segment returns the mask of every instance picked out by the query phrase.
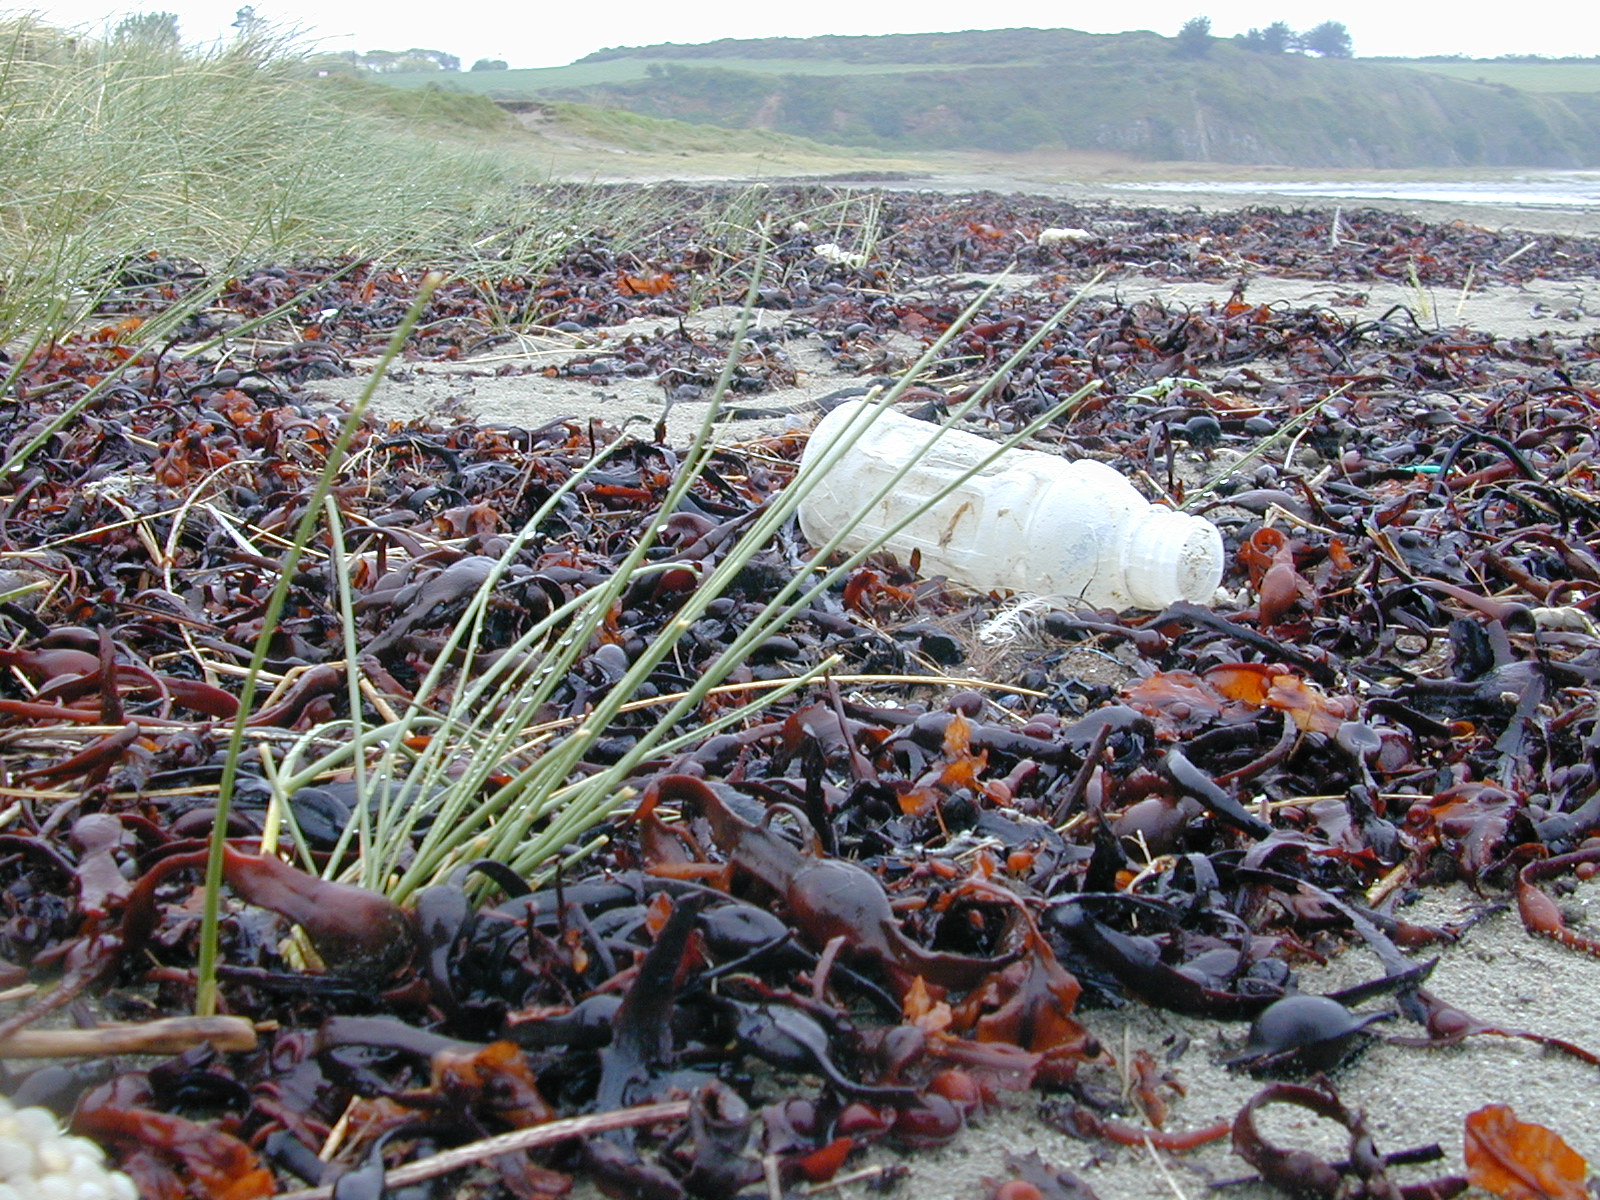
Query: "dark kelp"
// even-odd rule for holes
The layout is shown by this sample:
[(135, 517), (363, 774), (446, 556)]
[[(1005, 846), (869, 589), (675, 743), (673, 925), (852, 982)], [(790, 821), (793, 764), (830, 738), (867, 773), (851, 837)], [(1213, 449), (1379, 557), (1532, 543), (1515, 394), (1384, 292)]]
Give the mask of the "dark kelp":
[[(1183, 1152), (1231, 1127), (1239, 1152), (1277, 1186), (1297, 1195), (1444, 1196), (1461, 1181), (1397, 1182), (1407, 1152), (1379, 1155), (1358, 1115), (1321, 1085), (1274, 1084), (1236, 1116), (1181, 1088), (1185, 1067), (1098, 1043), (1093, 1005), (1127, 1001), (1255, 1027), (1250, 1065), (1298, 1077), (1370, 1036), (1437, 1046), (1476, 1036), (1518, 1037), (1592, 1063), (1589, 1048), (1477, 1019), (1426, 978), (1430, 948), (1472, 938), (1472, 918), (1437, 926), (1406, 915), (1418, 888), (1458, 882), (1492, 903), (1514, 900), (1530, 933), (1594, 954), (1557, 893), (1596, 873), (1600, 824), (1600, 579), (1594, 338), (1494, 337), (1396, 309), (1349, 320), (1324, 307), (1117, 299), (1117, 281), (1137, 275), (1230, 282), (1259, 271), (1330, 281), (1352, 293), (1377, 280), (1454, 288), (1593, 276), (1595, 241), (1427, 225), (1375, 211), (1324, 212), (1115, 210), (1019, 196), (874, 195), (879, 237), (860, 265), (818, 252), (827, 238), (778, 217), (842, 197), (829, 188), (774, 185), (760, 320), (739, 345), (698, 307), (741, 301), (748, 278), (715, 242), (731, 191), (662, 187), (649, 231), (591, 230), (539, 275), (457, 273), (437, 289), (404, 351), (407, 371), (449, 363), (593, 391), (572, 417), (527, 428), (470, 418), (364, 424), (337, 488), (369, 721), (410, 703), (437, 662), (439, 708), (487, 669), (536, 670), (507, 649), (535, 623), (608, 580), (647, 529), (662, 527), (655, 571), (638, 575), (534, 720), (556, 731), (610, 693), (794, 470), (801, 433), (756, 434), (723, 449), (674, 512), (661, 504), (684, 459), (657, 428), (629, 438), (587, 414), (623, 379), (653, 387), (663, 406), (704, 398), (731, 352), (733, 409), (791, 415), (773, 392), (832, 366), (839, 400), (896, 375), (967, 303), (960, 281), (908, 290), (900, 283), (1015, 267), (1032, 282), (994, 295), (904, 401), (925, 416), (963, 400), (1097, 270), (1112, 274), (982, 398), (974, 426), (1009, 431), (1090, 381), (1101, 387), (1039, 442), (1122, 469), (1152, 496), (1204, 511), (1224, 533), (1228, 598), (1144, 615), (1062, 610), (1018, 619), (1018, 640), (985, 642), (996, 599), (961, 594), (877, 555), (748, 654), (730, 682), (749, 688), (839, 656), (843, 673), (897, 678), (817, 687), (744, 724), (707, 737), (702, 725), (746, 696), (716, 695), (679, 725), (680, 751), (645, 761), (626, 783), (639, 800), (593, 853), (536, 882), (482, 863), (420, 891), (411, 909), (316, 874), (363, 798), (353, 777), (320, 779), (287, 796), (309, 862), (260, 852), (273, 790), (263, 756), (246, 752), (228, 832), (222, 990), (229, 1009), (260, 1023), (257, 1052), (189, 1051), (139, 1070), (9, 1072), (5, 1089), (70, 1110), (155, 1197), (262, 1196), (300, 1181), (379, 1196), (381, 1168), (496, 1132), (659, 1095), (689, 1097), (689, 1119), (496, 1161), (459, 1185), (519, 1197), (557, 1195), (580, 1173), (627, 1195), (736, 1197), (772, 1170), (783, 1184), (831, 1179), (866, 1144), (933, 1145), (956, 1136), (1005, 1092), (1050, 1091), (1051, 1121), (1086, 1138)], [(192, 1002), (197, 844), (214, 822), (222, 740), (290, 531), (305, 509), (341, 418), (317, 388), (381, 349), (415, 291), (415, 274), (376, 262), (307, 261), (242, 267), (167, 349), (135, 355), (137, 324), (205, 283), (205, 269), (156, 251), (116, 272), (96, 319), (19, 361), (0, 432), (14, 450), (114, 369), (124, 374), (0, 485), (5, 586), (46, 585), (0, 604), (0, 761), (17, 807), (0, 839), (0, 979), (48, 989), (0, 1020), (5, 1034), (86, 996), (131, 1020)], [(338, 584), (325, 539), (294, 574), (248, 729), (267, 749), (349, 713)], [(766, 546), (637, 691), (643, 702), (682, 691), (805, 561), (793, 527)], [(560, 502), (501, 576), (472, 661), (444, 650), (472, 592), (532, 514), (606, 444), (616, 453)], [(1298, 1106), (1349, 1131), (1343, 1163), (1263, 1141), (1254, 1115), (1272, 1103)], [(1328, 998), (1299, 993), (1299, 966), (1358, 942), (1376, 954), (1382, 973)], [(1090, 1194), (1057, 1166), (1016, 1159), (996, 1198)], [(629, 709), (584, 748), (583, 773), (617, 762), (655, 717)], [(509, 357), (516, 332), (536, 326), (575, 341), (570, 355)], [(263, 336), (194, 355), (195, 345), (287, 304)], [(951, 688), (936, 681), (945, 668), (1021, 689)], [(283, 946), (298, 926), (322, 968)]]

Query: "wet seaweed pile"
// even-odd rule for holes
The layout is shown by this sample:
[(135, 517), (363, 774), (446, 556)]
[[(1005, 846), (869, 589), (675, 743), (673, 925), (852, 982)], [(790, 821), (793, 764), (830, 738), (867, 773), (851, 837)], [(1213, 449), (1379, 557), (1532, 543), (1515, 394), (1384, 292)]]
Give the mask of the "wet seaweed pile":
[[(1407, 916), (1424, 889), (1458, 881), (1518, 907), (1529, 933), (1600, 958), (1600, 941), (1569, 925), (1553, 892), (1600, 865), (1600, 666), (1597, 453), (1600, 342), (1433, 327), (1405, 309), (1350, 322), (1324, 309), (1094, 300), (1078, 306), (980, 405), (977, 427), (1009, 431), (1091, 381), (1100, 390), (1041, 440), (1069, 457), (1096, 457), (1223, 528), (1229, 564), (1218, 603), (1123, 615), (1058, 605), (992, 622), (1003, 598), (966, 595), (883, 557), (869, 561), (762, 644), (680, 733), (756, 688), (838, 655), (840, 677), (636, 770), (602, 847), (536, 880), (471, 861), (399, 905), (371, 890), (314, 876), (358, 807), (354, 780), (335, 775), (285, 797), (305, 843), (300, 857), (263, 853), (274, 747), (350, 714), (334, 561), (313, 542), (275, 632), (230, 820), (221, 990), (233, 1023), (190, 1028), (191, 1046), (138, 1038), (194, 1007), (198, 896), (226, 738), (270, 592), (341, 419), (315, 388), (381, 348), (411, 302), (417, 277), (363, 263), (307, 262), (240, 274), (161, 351), (132, 354), (141, 321), (206, 284), (202, 268), (153, 256), (127, 270), (98, 320), (20, 363), (0, 417), (9, 456), (108, 373), (117, 384), (20, 462), (0, 496), (5, 679), (0, 697), (0, 982), (13, 989), (0, 1038), (66, 1037), (59, 1017), (133, 1025), (126, 1057), (8, 1071), (5, 1090), (104, 1142), (147, 1197), (376, 1196), (563, 1195), (579, 1177), (628, 1197), (779, 1195), (837, 1177), (866, 1145), (938, 1146), (986, 1108), (1044, 1093), (1056, 1121), (1088, 1138), (1178, 1150), (1224, 1136), (1262, 1177), (1298, 1196), (1446, 1196), (1468, 1186), (1455, 1176), (1406, 1185), (1320, 1073), (1388, 1030), (1423, 1048), (1485, 1034), (1526, 1038), (1594, 1064), (1593, 1049), (1475, 1019), (1470, 999), (1429, 991), (1430, 954), (1472, 933)], [(817, 197), (778, 189), (769, 198), (777, 237), (755, 301), (773, 319), (740, 345), (674, 322), (694, 304), (739, 301), (745, 285), (705, 232), (716, 192), (662, 193), (678, 214), (644, 247), (596, 233), (540, 277), (452, 277), (435, 294), (404, 355), (427, 363), (508, 345), (512, 327), (575, 333), (648, 315), (661, 327), (558, 368), (578, 388), (649, 377), (667, 400), (705, 392), (731, 351), (735, 390), (755, 395), (794, 380), (788, 346), (809, 338), (855, 383), (949, 329), (974, 293), (940, 276), (1017, 265), (1037, 282), (990, 296), (906, 400), (935, 416), (978, 386), (1097, 270), (1227, 280), (1250, 271), (1471, 285), (1600, 273), (1595, 244), (1418, 225), (1375, 212), (1190, 214), (1076, 208), (1014, 197), (882, 196), (871, 244), (841, 246), (784, 215)], [(412, 700), (479, 583), (537, 509), (617, 432), (575, 408), (574, 418), (531, 428), (474, 423), (364, 424), (335, 492), (354, 578), (356, 638), (369, 717)], [(483, 629), (482, 659), (607, 578), (648, 527), (665, 524), (657, 570), (633, 582), (537, 724), (577, 722), (671, 623), (732, 539), (791, 477), (804, 434), (768, 434), (722, 450), (676, 512), (659, 508), (682, 455), (636, 433), (514, 554)], [(1132, 1002), (1249, 1027), (1235, 1067), (1278, 1079), (1220, 1125), (1192, 1128), (1169, 1114), (1184, 1068), (1097, 1039), (1095, 1008)], [(790, 526), (710, 605), (636, 698), (680, 694), (805, 560)], [(1541, 1195), (1581, 1185), (1508, 1113), (1477, 1117), (1473, 1173), (1565, 1170)], [(1297, 1105), (1350, 1131), (1351, 1154), (1334, 1160), (1268, 1141), (1255, 1116), (1269, 1104)], [(1375, 952), (1382, 973), (1330, 996), (1298, 990), (1301, 968), (1357, 943)], [(579, 773), (619, 761), (657, 715), (643, 702), (591, 740)], [(993, 1190), (1008, 1199), (1091, 1193), (1035, 1160)], [(227, 331), (278, 308), (272, 323), (235, 339)], [(447, 670), (435, 704), (468, 681)], [(385, 1192), (384, 1165), (414, 1171)]]

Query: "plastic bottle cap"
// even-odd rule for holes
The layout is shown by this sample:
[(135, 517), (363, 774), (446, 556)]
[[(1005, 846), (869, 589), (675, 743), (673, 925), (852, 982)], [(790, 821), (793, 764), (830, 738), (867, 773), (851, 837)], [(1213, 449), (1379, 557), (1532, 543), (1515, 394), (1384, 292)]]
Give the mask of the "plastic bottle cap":
[(1156, 509), (1140, 523), (1136, 536), (1130, 538), (1126, 576), (1129, 597), (1136, 606), (1158, 610), (1180, 599), (1198, 603), (1209, 603), (1221, 581), (1224, 562), (1224, 550), (1219, 530), (1208, 521), (1172, 510)]

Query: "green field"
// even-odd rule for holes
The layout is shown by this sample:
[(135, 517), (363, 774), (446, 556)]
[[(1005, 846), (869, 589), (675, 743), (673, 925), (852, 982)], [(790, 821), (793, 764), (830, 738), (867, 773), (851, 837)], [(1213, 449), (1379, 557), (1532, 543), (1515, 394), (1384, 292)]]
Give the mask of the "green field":
[[(576, 63), (561, 67), (467, 72), (426, 71), (376, 75), (379, 81), (401, 87), (441, 86), (504, 99), (531, 98), (544, 91), (640, 81), (647, 78), (651, 66), (664, 67), (672, 65), (702, 69), (718, 69), (764, 74), (820, 76), (855, 76), (957, 71), (990, 64), (851, 62), (824, 59), (726, 58), (667, 59), (631, 57)], [(1038, 65), (1020, 62), (1016, 66)]]
[(1529, 63), (1476, 60), (1449, 62), (1397, 59), (1381, 61), (1471, 82), (1507, 86), (1534, 93), (1600, 93), (1600, 63)]
[[(1179, 55), (1169, 39), (1148, 32), (1093, 36), (1069, 30), (1015, 29), (944, 35), (727, 40), (700, 46), (664, 44), (605, 51), (564, 67), (474, 72), (429, 71), (367, 77), (401, 96), (451, 96), (531, 109), (558, 99), (725, 129), (769, 129), (819, 143), (900, 154), (975, 149), (1004, 152), (1051, 148), (1127, 155), (1139, 159), (1387, 169), (1436, 165), (1586, 167), (1600, 155), (1600, 60), (1518, 61), (1383, 59), (1352, 60), (1256, 53), (1234, 39), (1215, 38), (1202, 58)], [(640, 151), (655, 147), (640, 129), (602, 133)]]
[[(859, 153), (853, 163), (844, 162), (841, 148), (765, 129), (734, 129), (653, 117), (618, 108), (603, 108), (567, 102), (551, 102), (545, 110), (559, 134), (591, 139), (613, 149), (652, 153), (658, 156), (753, 155), (755, 162), (782, 156), (793, 164), (809, 159), (819, 160), (840, 159), (839, 169), (871, 170), (883, 156)], [(884, 159), (882, 166), (890, 170), (906, 165)]]

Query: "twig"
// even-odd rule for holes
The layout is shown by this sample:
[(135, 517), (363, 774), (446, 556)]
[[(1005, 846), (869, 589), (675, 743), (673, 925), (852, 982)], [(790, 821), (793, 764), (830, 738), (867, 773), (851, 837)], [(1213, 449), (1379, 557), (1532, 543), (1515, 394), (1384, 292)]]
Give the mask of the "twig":
[(364, 674), (360, 681), (360, 686), (363, 697), (370, 703), (386, 723), (394, 723), (400, 721), (400, 716)]
[(1534, 248), (1538, 245), (1537, 239), (1528, 242), (1512, 253), (1496, 263), (1496, 267), (1504, 267)]
[(206, 1043), (221, 1051), (243, 1051), (255, 1049), (257, 1041), (254, 1023), (242, 1017), (219, 1016), (206, 1018), (178, 1017), (153, 1020), (139, 1024), (110, 1024), (84, 1029), (21, 1030), (0, 1041), (0, 1058), (34, 1058), (98, 1057), (125, 1054), (166, 1055), (180, 1053)]
[(1458, 324), (1461, 319), (1463, 311), (1468, 300), (1476, 269), (1476, 263), (1469, 265), (1461, 290), (1455, 312), (1455, 319)]
[(1279, 520), (1312, 531), (1335, 537), (1344, 536), (1338, 530), (1317, 524), (1275, 503), (1267, 505), (1265, 520), (1270, 523)]
[(25, 559), (56, 548), (123, 529), (137, 526), (142, 522), (168, 517), (179, 511), (179, 508), (171, 508), (140, 516), (130, 516), (123, 520), (99, 525), (27, 549), (0, 551), (0, 559), (18, 558)]
[[(384, 1183), (388, 1190), (429, 1179), (505, 1154), (537, 1148), (565, 1140), (634, 1126), (681, 1120), (687, 1116), (690, 1106), (688, 1101), (675, 1101), (565, 1119), (480, 1140), (386, 1172)], [(331, 1185), (278, 1194), (275, 1200), (332, 1200), (333, 1190)]]
[(1412, 864), (1409, 857), (1391, 869), (1367, 891), (1366, 902), (1369, 906), (1378, 904), (1407, 882), (1411, 875)]
[(813, 1196), (832, 1191), (841, 1191), (844, 1187), (857, 1183), (870, 1183), (881, 1179), (896, 1168), (880, 1165), (870, 1165), (844, 1175), (838, 1175), (830, 1179), (800, 1189), (800, 1195)]
[(1415, 258), (1410, 258), (1407, 263), (1407, 279), (1416, 297), (1417, 305), (1417, 316), (1424, 320), (1431, 322), (1437, 327), (1437, 316), (1431, 297), (1420, 279)]
[(21, 1011), (0, 1022), (0, 1044), (3, 1044), (31, 1023), (71, 1002), (98, 977), (104, 964), (90, 961), (63, 976), (52, 990)]
[(353, 1116), (357, 1108), (359, 1097), (352, 1095), (325, 1138), (322, 1146), (318, 1148), (317, 1157), (324, 1162), (331, 1162), (348, 1139)]
[[(15, 798), (28, 800), (41, 804), (47, 804), (53, 801), (70, 799), (82, 793), (63, 789), (32, 789), (5, 787), (0, 789), (0, 798)], [(0, 814), (0, 828), (10, 824), (20, 812), (18, 806), (13, 804)], [(200, 789), (196, 789), (196, 794), (203, 794)]]
[(1145, 1136), (1143, 1140), (1146, 1148), (1150, 1154), (1164, 1180), (1177, 1200), (1188, 1200), (1186, 1195), (1152, 1143), (1149, 1137)]

